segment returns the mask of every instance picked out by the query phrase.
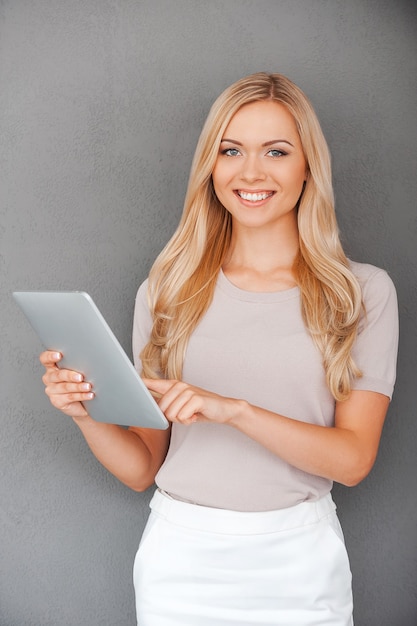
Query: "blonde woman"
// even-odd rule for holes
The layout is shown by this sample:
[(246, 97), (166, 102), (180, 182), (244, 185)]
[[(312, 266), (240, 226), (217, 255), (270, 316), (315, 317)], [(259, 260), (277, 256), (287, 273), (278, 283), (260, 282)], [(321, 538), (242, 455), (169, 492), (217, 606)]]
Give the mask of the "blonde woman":
[(317, 117), (304, 93), (283, 75), (259, 73), (235, 82), (215, 101), (202, 132), (194, 159), (181, 223), (137, 293), (133, 339), (136, 364), (172, 426), (169, 432), (132, 428), (128, 430), (92, 421), (82, 403), (95, 392), (79, 373), (58, 369), (59, 354), (44, 352), (46, 391), (54, 405), (75, 419), (96, 457), (123, 482), (139, 492), (156, 482), (157, 489), (151, 503), (151, 515), (136, 556), (134, 575), (139, 626), (243, 626), (250, 625), (347, 626), (353, 624), (350, 568), (342, 534), (330, 493), (333, 480), (349, 486), (358, 484), (373, 467), (394, 382), (397, 344), (397, 307), (394, 286), (385, 271), (347, 260), (340, 243), (334, 209), (329, 153)]

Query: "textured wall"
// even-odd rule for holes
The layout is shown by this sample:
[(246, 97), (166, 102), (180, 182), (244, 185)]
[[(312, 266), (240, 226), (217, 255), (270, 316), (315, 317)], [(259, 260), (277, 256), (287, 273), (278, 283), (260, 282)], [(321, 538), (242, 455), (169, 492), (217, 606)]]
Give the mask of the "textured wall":
[(37, 361), (40, 345), (10, 297), (13, 289), (85, 289), (91, 293), (124, 346), (129, 349), (132, 311), (136, 288), (146, 275), (151, 262), (177, 224), (195, 142), (211, 101), (226, 85), (243, 75), (263, 69), (288, 74), (309, 94), (319, 114), (333, 154), (337, 208), (346, 248), (353, 258), (386, 267), (397, 285), (401, 315), (401, 339), (398, 381), (376, 467), (364, 483), (355, 489), (334, 488), (354, 570), (356, 626), (412, 626), (417, 623), (416, 380), (417, 333), (415, 324), (417, 297), (416, 222), (416, 135), (417, 15), (415, 2), (374, 0), (227, 0), (1, 0), (0, 5), (1, 214), (0, 231), (1, 292), (0, 517), (0, 626), (131, 626), (135, 623), (131, 577), (132, 560), (145, 522), (150, 493), (135, 494), (117, 482), (95, 461), (74, 424), (48, 406), (40, 381), (41, 369)]

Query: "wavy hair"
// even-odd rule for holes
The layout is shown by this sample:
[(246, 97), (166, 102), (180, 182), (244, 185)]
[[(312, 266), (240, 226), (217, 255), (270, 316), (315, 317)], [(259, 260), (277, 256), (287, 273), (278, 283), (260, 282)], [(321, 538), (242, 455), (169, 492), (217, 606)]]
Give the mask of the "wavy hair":
[(181, 379), (184, 357), (189, 337), (211, 303), (218, 274), (229, 248), (232, 230), (231, 216), (218, 200), (213, 190), (212, 175), (222, 137), (232, 117), (243, 105), (258, 101), (275, 101), (285, 106), (296, 122), (309, 173), (298, 207), (299, 252), (294, 268), (294, 274), (300, 289), (302, 313), (305, 325), (321, 353), (328, 386), (336, 401), (346, 399), (350, 393), (352, 380), (361, 375), (351, 356), (352, 346), (355, 340), (362, 306), (361, 290), (342, 248), (335, 214), (329, 150), (313, 107), (303, 92), (285, 76), (260, 72), (241, 79), (225, 90), (213, 104), (199, 138), (192, 164), (182, 217), (174, 234), (157, 258), (150, 272), (148, 297), (153, 323), (150, 339), (140, 355), (145, 376)]

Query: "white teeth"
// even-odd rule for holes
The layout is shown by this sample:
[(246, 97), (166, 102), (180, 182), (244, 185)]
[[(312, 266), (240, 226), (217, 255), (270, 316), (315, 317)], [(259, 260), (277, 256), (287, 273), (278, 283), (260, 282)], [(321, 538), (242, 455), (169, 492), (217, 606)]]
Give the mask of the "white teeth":
[(273, 194), (271, 192), (267, 193), (268, 192), (260, 193), (249, 193), (242, 191), (238, 191), (238, 194), (242, 199), (253, 202), (264, 200)]

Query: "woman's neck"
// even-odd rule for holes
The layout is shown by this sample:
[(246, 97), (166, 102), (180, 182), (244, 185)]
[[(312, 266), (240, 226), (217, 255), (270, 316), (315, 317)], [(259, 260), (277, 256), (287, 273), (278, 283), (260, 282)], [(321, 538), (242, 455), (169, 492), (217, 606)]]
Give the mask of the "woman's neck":
[(265, 232), (259, 231), (255, 229), (245, 230), (237, 228), (233, 232), (229, 253), (223, 265), (223, 270), (228, 279), (237, 286), (245, 290), (262, 292), (283, 290), (291, 288), (297, 284), (293, 270), (294, 264), (298, 255), (299, 247), (298, 228), (285, 229), (285, 232), (272, 228)]

